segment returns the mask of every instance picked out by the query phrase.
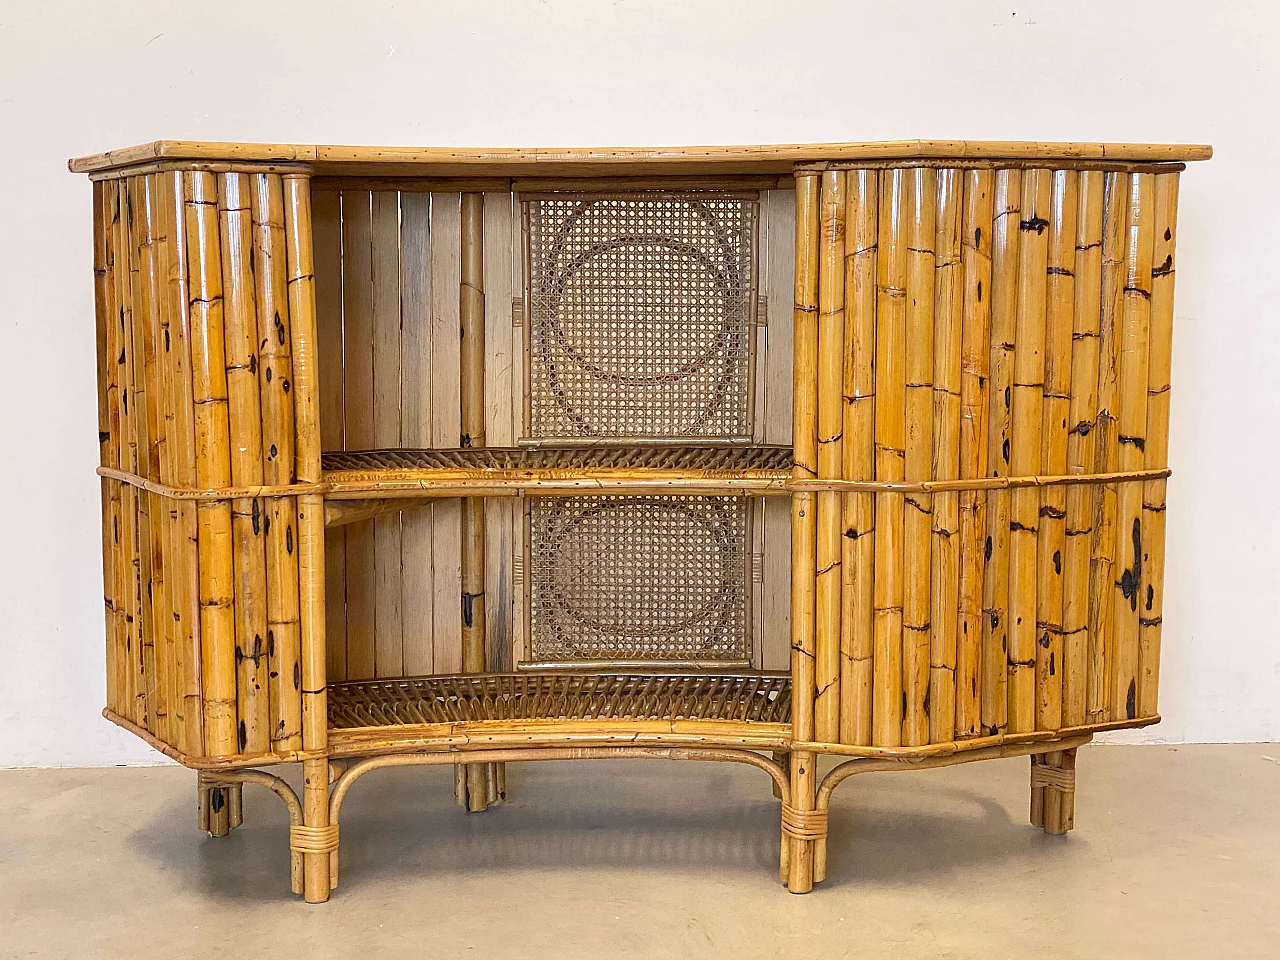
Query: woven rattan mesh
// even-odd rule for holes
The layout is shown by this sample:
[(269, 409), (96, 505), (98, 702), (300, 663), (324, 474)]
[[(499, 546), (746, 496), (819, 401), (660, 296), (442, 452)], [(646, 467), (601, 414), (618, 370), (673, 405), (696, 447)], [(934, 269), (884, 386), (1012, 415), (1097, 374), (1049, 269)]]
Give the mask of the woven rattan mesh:
[(750, 435), (748, 401), (757, 201), (711, 194), (655, 194), (630, 196), (563, 196), (528, 200), (530, 337), (530, 438), (743, 439)]
[(744, 498), (696, 496), (530, 498), (530, 658), (533, 663), (623, 662), (746, 663), (751, 656), (746, 627), (746, 581), (745, 548), (748, 503)]
[(360, 681), (329, 685), (328, 692), (329, 723), (337, 729), (410, 724), (494, 720), (631, 718), (667, 720), (692, 719), (787, 723), (790, 719), (790, 680), (785, 676), (678, 674), (657, 675), (577, 673), (457, 676)]
[(467, 469), (567, 469), (626, 468), (696, 471), (790, 470), (793, 460), (791, 447), (646, 447), (593, 446), (567, 449), (541, 448), (478, 448), (451, 450), (385, 450), (325, 453), (323, 459), (324, 470)]

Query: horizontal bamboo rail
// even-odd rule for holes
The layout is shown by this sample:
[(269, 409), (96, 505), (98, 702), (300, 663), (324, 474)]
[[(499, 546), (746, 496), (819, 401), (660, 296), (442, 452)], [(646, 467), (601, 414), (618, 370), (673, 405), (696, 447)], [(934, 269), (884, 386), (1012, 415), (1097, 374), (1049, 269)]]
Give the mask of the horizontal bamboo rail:
[(739, 478), (735, 477), (699, 478), (683, 473), (654, 472), (650, 475), (556, 477), (544, 479), (475, 476), (455, 471), (419, 471), (416, 479), (390, 474), (386, 480), (333, 480), (288, 485), (211, 489), (182, 489), (112, 468), (100, 467), (95, 472), (104, 478), (121, 481), (151, 493), (177, 500), (221, 500), (318, 494), (332, 500), (365, 500), (384, 497), (444, 498), (462, 496), (580, 495), (584, 492), (601, 491), (617, 495), (639, 491), (668, 489), (681, 492), (731, 492), (755, 496), (782, 496), (797, 492), (898, 493), (1001, 490), (1032, 487), (1127, 483), (1167, 479), (1173, 472), (1168, 468), (1050, 476), (1006, 476), (956, 480), (898, 481), (792, 479), (789, 471), (778, 471), (775, 476)]

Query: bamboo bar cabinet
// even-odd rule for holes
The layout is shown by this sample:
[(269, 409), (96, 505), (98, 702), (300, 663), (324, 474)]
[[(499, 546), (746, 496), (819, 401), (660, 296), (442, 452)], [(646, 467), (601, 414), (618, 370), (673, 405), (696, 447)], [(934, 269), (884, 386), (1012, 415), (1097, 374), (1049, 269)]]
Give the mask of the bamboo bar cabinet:
[[(216, 837), (239, 824), (243, 784), (273, 789), (289, 809), (293, 891), (323, 902), (337, 883), (340, 809), (353, 783), (380, 766), (448, 764), (459, 803), (476, 812), (505, 797), (507, 762), (622, 757), (742, 762), (766, 772), (780, 801), (782, 880), (799, 894), (826, 876), (828, 803), (837, 784), (859, 772), (927, 768), (995, 757), (1030, 756), (1030, 821), (1056, 835), (1073, 825), (1076, 750), (1096, 732), (1157, 722), (1178, 174), (1208, 146), (946, 141), (661, 149), (471, 150), (158, 142), (71, 161), (93, 184), (108, 718), (198, 773), (199, 825)], [(302, 797), (267, 768), (302, 763)], [(841, 760), (821, 776), (820, 755)]]

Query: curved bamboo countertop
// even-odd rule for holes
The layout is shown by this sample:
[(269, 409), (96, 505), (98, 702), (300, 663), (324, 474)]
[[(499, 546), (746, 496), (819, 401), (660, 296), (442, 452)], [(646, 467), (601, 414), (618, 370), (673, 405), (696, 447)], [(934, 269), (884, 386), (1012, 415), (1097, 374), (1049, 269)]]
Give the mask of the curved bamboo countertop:
[(855, 161), (957, 160), (1082, 161), (1125, 163), (1176, 163), (1210, 159), (1212, 147), (1199, 144), (1162, 144), (912, 139), (878, 142), (770, 145), (588, 148), (489, 148), (320, 145), (240, 143), (161, 140), (69, 160), (71, 172), (93, 174), (160, 162), (260, 163), (305, 164), (317, 175), (370, 176), (568, 176), (673, 174), (720, 175), (749, 174), (790, 174), (795, 164)]

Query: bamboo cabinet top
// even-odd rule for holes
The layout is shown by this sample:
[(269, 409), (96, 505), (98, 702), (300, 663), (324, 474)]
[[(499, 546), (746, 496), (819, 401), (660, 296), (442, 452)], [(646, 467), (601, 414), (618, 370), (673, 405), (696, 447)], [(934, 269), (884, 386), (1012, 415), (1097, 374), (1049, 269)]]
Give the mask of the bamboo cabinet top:
[(122, 168), (161, 162), (259, 163), (304, 164), (320, 175), (375, 176), (407, 175), (453, 177), (483, 174), (493, 176), (560, 176), (686, 174), (704, 175), (789, 174), (796, 164), (832, 162), (884, 162), (929, 160), (988, 161), (992, 160), (1115, 163), (1175, 163), (1209, 159), (1213, 153), (1209, 145), (955, 140), (908, 140), (856, 143), (714, 146), (592, 148), (530, 148), (394, 147), (210, 142), (161, 140), (77, 158), (68, 161), (71, 172), (101, 175)]

